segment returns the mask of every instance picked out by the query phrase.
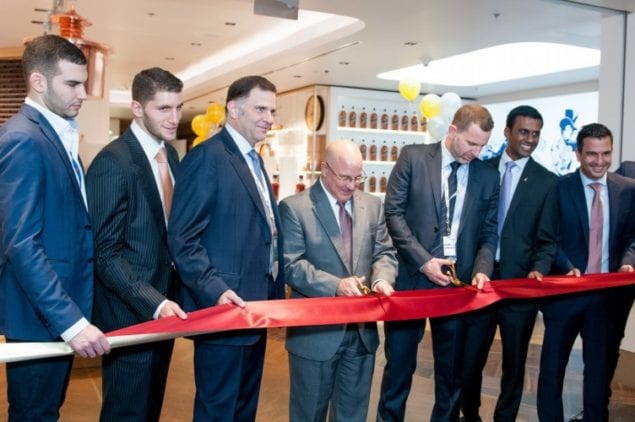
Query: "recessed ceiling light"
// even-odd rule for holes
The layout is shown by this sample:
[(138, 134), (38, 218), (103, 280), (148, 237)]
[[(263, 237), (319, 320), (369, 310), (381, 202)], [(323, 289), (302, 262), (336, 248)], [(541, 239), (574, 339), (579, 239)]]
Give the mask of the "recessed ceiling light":
[[(600, 51), (596, 49), (586, 48), (562, 44), (538, 42), (521, 42), (495, 46), (437, 60), (431, 60), (428, 65), (420, 64), (377, 74), (379, 79), (396, 80), (413, 79), (427, 84), (453, 86), (474, 86), (585, 68), (599, 66), (600, 62)], [(464, 69), (471, 69), (467, 73)]]
[(237, 23), (235, 22), (230, 21), (226, 21), (224, 24), (224, 25), (229, 26), (236, 26)]
[(198, 42), (191, 42), (191, 44), (190, 42), (191, 46), (202, 46), (202, 43)]
[(293, 78), (302, 78), (302, 75), (293, 75)]
[(146, 14), (150, 17), (156, 16), (155, 15), (155, 13), (153, 12), (149, 12)]
[(340, 61), (339, 64), (342, 65), (349, 65), (350, 62), (346, 61)]
[(407, 46), (414, 46), (419, 44), (419, 42), (413, 41), (408, 41), (404, 42), (404, 45)]
[(164, 59), (167, 61), (173, 61), (176, 59), (173, 57), (165, 57)]

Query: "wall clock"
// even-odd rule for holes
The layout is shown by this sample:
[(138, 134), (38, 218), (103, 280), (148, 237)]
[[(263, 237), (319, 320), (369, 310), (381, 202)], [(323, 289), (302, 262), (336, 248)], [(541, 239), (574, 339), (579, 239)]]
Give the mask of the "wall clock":
[(307, 127), (313, 131), (318, 131), (322, 126), (324, 119), (325, 109), (324, 111), (325, 106), (323, 98), (319, 95), (311, 95), (307, 101), (305, 108), (305, 120)]

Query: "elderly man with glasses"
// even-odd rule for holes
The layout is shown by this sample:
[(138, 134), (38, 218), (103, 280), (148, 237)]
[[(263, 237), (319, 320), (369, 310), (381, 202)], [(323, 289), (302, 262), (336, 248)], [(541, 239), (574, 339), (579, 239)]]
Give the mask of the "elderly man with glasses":
[[(285, 276), (293, 298), (347, 296), (357, 296), (372, 292), (390, 296), (397, 271), (395, 252), (386, 228), (381, 200), (356, 188), (366, 179), (362, 169), (362, 156), (357, 146), (349, 140), (339, 140), (327, 145), (320, 179), (310, 189), (286, 199), (279, 206), (285, 238), (284, 251)], [(287, 328), (286, 346), (289, 356), (290, 380), (290, 421), (324, 421), (330, 406), (330, 420), (366, 421), (375, 354), (378, 344), (376, 323), (352, 323), (341, 325)]]

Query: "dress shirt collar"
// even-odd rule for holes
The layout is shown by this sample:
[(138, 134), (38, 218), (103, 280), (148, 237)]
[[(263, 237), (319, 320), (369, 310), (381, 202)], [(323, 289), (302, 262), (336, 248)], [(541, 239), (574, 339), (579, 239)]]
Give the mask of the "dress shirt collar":
[(253, 148), (245, 138), (235, 129), (230, 125), (226, 123), (225, 127), (229, 133), (239, 149), (241, 153), (245, 158), (247, 155)]
[(596, 180), (588, 178), (580, 169), (579, 173), (582, 181), (583, 186), (587, 186), (592, 183), (599, 183), (605, 187), (606, 187), (607, 183), (607, 177), (606, 173), (599, 179)]
[(158, 140), (145, 131), (134, 119), (130, 127), (131, 130), (139, 142), (145, 154), (150, 162), (155, 159), (156, 156), (160, 149), (164, 147), (165, 143), (163, 140)]
[(60, 116), (49, 110), (49, 109), (33, 100), (29, 97), (25, 97), (25, 103), (40, 112), (53, 128), (55, 132), (58, 136), (67, 152), (74, 158), (76, 159), (78, 155), (79, 143), (78, 124), (76, 119), (67, 119)]
[(441, 144), (442, 158), (442, 168), (449, 166), (452, 162), (457, 161), (450, 152), (447, 148), (444, 140)]
[(512, 161), (518, 166), (520, 171), (517, 173), (521, 174), (529, 159), (529, 157), (519, 158), (521, 159), (516, 160), (512, 160), (512, 159), (505, 150), (501, 155), (501, 157), (499, 165), (499, 170), (504, 173), (505, 167), (507, 162)]

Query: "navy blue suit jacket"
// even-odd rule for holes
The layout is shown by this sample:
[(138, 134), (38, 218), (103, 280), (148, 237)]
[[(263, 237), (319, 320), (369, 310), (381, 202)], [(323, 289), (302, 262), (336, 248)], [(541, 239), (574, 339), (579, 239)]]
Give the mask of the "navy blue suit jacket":
[[(269, 281), (272, 234), (267, 221), (267, 216), (250, 169), (228, 131), (224, 129), (210, 139), (196, 147), (186, 155), (177, 172), (174, 196), (168, 228), (168, 240), (170, 251), (182, 280), (181, 295), (182, 306), (188, 311), (214, 306), (225, 290), (232, 289), (245, 301), (264, 300), (271, 298), (282, 298), (284, 294), (282, 240), (279, 214), (269, 181), (266, 177), (270, 200), (273, 205), (278, 236), (278, 263), (280, 271), (277, 279), (273, 284)], [(219, 334), (211, 337), (220, 343), (240, 345), (251, 344), (259, 339), (255, 332), (243, 331)]]
[[(580, 175), (580, 169), (575, 172), (564, 176), (559, 181), (560, 230), (558, 248), (554, 267), (554, 271), (563, 275), (575, 267), (584, 273), (587, 266), (588, 257), (589, 219), (582, 181)], [(610, 214), (609, 221), (609, 272), (617, 271), (621, 265), (629, 264), (635, 266), (635, 181), (622, 176), (607, 172), (607, 182)]]
[[(441, 194), (441, 143), (426, 145), (410, 145), (403, 148), (390, 177), (384, 206), (387, 226), (398, 254), (399, 262), (399, 275), (395, 286), (397, 290), (428, 288), (438, 286), (426, 278), (419, 270), (422, 265), (432, 258), (431, 251), (439, 234), (441, 218), (440, 205), (443, 198)], [(469, 283), (475, 273), (480, 272), (491, 276), (497, 244), (497, 207), (499, 195), (499, 172), (480, 160), (476, 159), (470, 163), (468, 181), (457, 237), (457, 274), (462, 281)]]
[(44, 341), (56, 339), (82, 317), (90, 319), (93, 296), (93, 252), (92, 233), (87, 211), (67, 153), (53, 128), (37, 110), (24, 104), (19, 113), (12, 117), (0, 130), (0, 332), (10, 339)]

